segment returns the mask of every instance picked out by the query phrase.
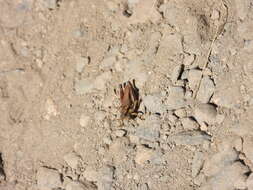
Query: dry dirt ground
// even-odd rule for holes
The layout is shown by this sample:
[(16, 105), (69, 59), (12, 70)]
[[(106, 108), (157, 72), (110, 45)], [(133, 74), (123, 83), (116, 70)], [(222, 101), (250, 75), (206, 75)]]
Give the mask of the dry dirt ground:
[[(0, 0), (0, 190), (7, 190), (187, 190), (253, 190), (253, 185), (253, 26), (253, 0)], [(132, 79), (136, 80), (142, 100), (139, 118), (120, 121), (120, 107), (119, 96), (113, 92), (122, 83)]]

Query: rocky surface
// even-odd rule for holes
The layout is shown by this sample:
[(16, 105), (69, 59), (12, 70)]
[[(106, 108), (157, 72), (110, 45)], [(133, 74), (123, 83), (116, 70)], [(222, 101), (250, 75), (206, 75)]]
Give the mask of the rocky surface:
[[(125, 189), (140, 190), (166, 189), (177, 190), (253, 190), (253, 131), (252, 127), (253, 101), (253, 34), (253, 2), (249, 0), (240, 1), (190, 0), (97, 0), (89, 1), (45, 0), (41, 1), (29, 0), (8, 1), (0, 0), (0, 168), (0, 190), (116, 190)], [(135, 79), (142, 101), (136, 119), (120, 119), (119, 84)]]

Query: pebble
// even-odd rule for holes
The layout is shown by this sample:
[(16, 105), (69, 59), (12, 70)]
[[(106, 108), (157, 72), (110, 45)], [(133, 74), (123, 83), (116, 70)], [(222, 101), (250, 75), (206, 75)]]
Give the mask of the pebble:
[(169, 90), (169, 94), (165, 103), (166, 103), (166, 106), (167, 110), (174, 110), (179, 109), (185, 106), (186, 106), (186, 101), (184, 99), (184, 89), (181, 87), (170, 87)]
[(45, 119), (49, 120), (51, 116), (56, 116), (60, 113), (57, 111), (57, 108), (55, 103), (51, 98), (47, 98), (45, 105), (46, 110), (47, 112), (45, 116)]
[(200, 79), (201, 81), (202, 72), (201, 70), (195, 69), (191, 69), (192, 70), (189, 70), (188, 78), (189, 84), (189, 86), (194, 92), (198, 86)]
[(194, 155), (192, 162), (192, 177), (194, 178), (198, 175), (200, 171), (203, 166), (204, 160), (204, 156), (202, 152), (196, 152)]
[(106, 116), (106, 112), (102, 111), (97, 111), (94, 116), (94, 119), (99, 122), (103, 121), (104, 120)]
[(211, 177), (205, 185), (211, 187), (211, 189), (237, 189), (236, 186), (238, 186), (238, 179), (242, 178), (241, 179), (245, 178), (243, 176), (249, 171), (247, 167), (241, 163), (239, 162), (235, 162), (223, 168), (221, 168), (222, 170), (222, 172), (217, 173), (217, 175)]
[(180, 78), (183, 80), (186, 80), (187, 79), (189, 74), (189, 70), (184, 70), (182, 73)]
[(185, 54), (184, 60), (183, 63), (184, 65), (188, 66), (192, 64), (193, 64), (193, 63), (195, 60), (195, 55), (193, 54)]
[(92, 166), (87, 166), (84, 172), (83, 173), (84, 178), (89, 181), (94, 182), (98, 180), (98, 172), (91, 167)]
[(75, 82), (74, 88), (77, 95), (83, 95), (92, 91), (94, 87), (93, 85), (94, 79), (88, 78), (86, 79), (82, 79)]
[(39, 189), (42, 190), (50, 190), (52, 189), (61, 187), (62, 184), (60, 175), (57, 170), (45, 168), (46, 167), (40, 167), (37, 172), (37, 184)]
[(218, 20), (220, 16), (220, 12), (218, 10), (214, 9), (211, 15), (211, 19), (214, 20)]
[(179, 78), (183, 68), (183, 65), (177, 65), (173, 70), (171, 76), (171, 81), (175, 84)]
[(182, 124), (184, 129), (187, 130), (196, 130), (200, 127), (199, 126), (196, 121), (195, 121), (191, 118), (183, 118), (180, 120)]
[(82, 114), (80, 118), (79, 124), (83, 127), (87, 127), (89, 123), (90, 119), (90, 117), (85, 114)]
[(169, 138), (177, 144), (175, 145), (198, 145), (202, 144), (206, 141), (210, 142), (212, 137), (200, 131), (186, 131), (188, 132), (184, 132), (171, 136), (171, 138)]
[(217, 111), (215, 106), (211, 104), (200, 104), (196, 106), (194, 110), (194, 116), (196, 120), (197, 120), (200, 125), (204, 122), (208, 124), (209, 125), (211, 125), (216, 123)]
[(140, 140), (138, 136), (133, 135), (129, 135), (129, 139), (130, 143), (135, 144), (139, 144), (140, 142)]
[(140, 165), (146, 164), (145, 163), (149, 160), (150, 160), (155, 153), (154, 150), (147, 148), (144, 146), (141, 145), (137, 147), (137, 152), (135, 158), (135, 162)]
[(153, 113), (164, 113), (166, 111), (166, 107), (162, 102), (162, 96), (159, 94), (155, 94), (153, 95), (148, 95), (143, 98), (143, 104), (146, 106), (147, 110)]
[(214, 83), (209, 76), (204, 76), (201, 81), (200, 87), (196, 97), (197, 99), (198, 100), (203, 103), (208, 103), (210, 100), (215, 90), (215, 86)]
[(79, 165), (81, 159), (80, 156), (78, 156), (75, 152), (71, 152), (69, 153), (64, 156), (64, 160), (68, 165), (69, 166), (74, 169), (77, 169)]
[(178, 117), (181, 118), (183, 118), (187, 116), (186, 110), (182, 108), (177, 110), (173, 113)]
[(112, 138), (110, 137), (104, 137), (103, 140), (104, 143), (108, 145), (110, 145), (112, 142)]
[(97, 181), (98, 190), (111, 190), (112, 188), (113, 179), (115, 171), (115, 168), (112, 166), (104, 166), (104, 167), (100, 169), (99, 174), (98, 183)]
[(115, 131), (115, 135), (118, 137), (122, 137), (126, 135), (127, 131), (126, 133), (126, 130), (122, 129), (117, 130)]
[(90, 60), (86, 57), (78, 57), (76, 61), (76, 71), (79, 73), (81, 73), (86, 65), (88, 65), (89, 61)]
[(146, 120), (139, 124), (141, 125), (136, 129), (136, 136), (137, 136), (142, 139), (144, 139), (150, 141), (155, 141), (159, 138), (160, 134), (159, 129), (160, 131), (160, 126), (161, 122), (159, 117), (154, 115), (150, 115)]
[(105, 69), (112, 68), (112, 67), (116, 61), (116, 57), (114, 56), (111, 56), (104, 58), (102, 62), (100, 63), (99, 68), (101, 69)]

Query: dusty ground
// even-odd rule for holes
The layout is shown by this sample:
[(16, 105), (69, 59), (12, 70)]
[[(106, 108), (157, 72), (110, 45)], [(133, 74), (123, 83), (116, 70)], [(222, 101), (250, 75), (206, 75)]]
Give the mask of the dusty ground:
[[(253, 85), (253, 0), (247, 0), (16, 0), (0, 0), (0, 149), (0, 190), (81, 190), (88, 189), (111, 190), (150, 190), (253, 190)], [(118, 85), (134, 78), (142, 99), (140, 110), (143, 112), (142, 119), (138, 118), (121, 122), (119, 110), (119, 97), (114, 94), (114, 89), (118, 89)]]

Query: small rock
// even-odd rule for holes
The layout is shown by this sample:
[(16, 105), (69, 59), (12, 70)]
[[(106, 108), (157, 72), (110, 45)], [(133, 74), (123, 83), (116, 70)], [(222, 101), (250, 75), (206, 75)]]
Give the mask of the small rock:
[(99, 178), (97, 179), (99, 179), (97, 183), (98, 186), (98, 190), (110, 190), (112, 189), (113, 177), (115, 172), (115, 168), (111, 166), (103, 166), (105, 167), (101, 168)]
[(153, 115), (149, 117), (148, 117), (144, 122), (140, 123), (140, 127), (138, 127), (136, 131), (136, 135), (140, 138), (150, 141), (155, 141), (159, 138), (160, 134), (159, 132), (160, 128), (161, 121), (160, 121), (159, 117)]
[(89, 166), (88, 165), (83, 173), (84, 178), (89, 181), (94, 182), (98, 180), (98, 172), (93, 169), (93, 168)]
[(80, 118), (79, 124), (83, 127), (87, 127), (89, 123), (90, 119), (90, 117), (85, 114), (82, 114)]
[(194, 110), (194, 116), (196, 120), (197, 120), (200, 125), (204, 122), (208, 124), (209, 125), (215, 124), (216, 122), (217, 113), (216, 108), (214, 105), (210, 104), (200, 104), (196, 106)]
[(185, 55), (184, 59), (183, 64), (187, 66), (191, 65), (194, 61), (195, 59), (195, 55), (193, 54), (187, 55), (189, 54), (185, 54)]
[(200, 102), (204, 103), (208, 103), (210, 100), (215, 90), (215, 86), (213, 81), (211, 80), (209, 76), (204, 76), (201, 81), (200, 87), (196, 97)]
[(182, 118), (181, 121), (182, 124), (184, 129), (187, 130), (197, 130), (199, 126), (198, 127), (197, 121), (196, 123), (193, 119), (189, 118)]
[(184, 89), (181, 87), (170, 87), (169, 92), (169, 94), (166, 101), (166, 107), (168, 110), (172, 110), (179, 109), (185, 106), (186, 106), (186, 102), (184, 98)]
[(138, 136), (133, 135), (129, 135), (129, 139), (130, 143), (135, 144), (139, 144), (140, 142), (140, 140)]
[(136, 155), (135, 160), (136, 163), (140, 165), (146, 164), (144, 163), (151, 159), (155, 152), (154, 151), (154, 150), (147, 148), (144, 146), (138, 146)]
[(111, 79), (112, 76), (110, 72), (104, 72), (104, 73), (96, 77), (95, 81), (94, 82), (94, 88), (98, 90), (102, 90), (105, 89), (107, 81)]
[(186, 131), (188, 132), (183, 132), (172, 136), (170, 139), (176, 143), (176, 145), (198, 145), (202, 144), (206, 141), (210, 142), (212, 137), (202, 132), (198, 131)]
[(211, 19), (214, 20), (218, 20), (220, 16), (220, 12), (218, 10), (214, 9), (211, 15)]
[(76, 61), (77, 61), (76, 66), (76, 71), (79, 73), (81, 73), (86, 65), (89, 63), (89, 59), (86, 57), (78, 57)]
[(234, 144), (234, 148), (239, 152), (241, 152), (243, 147), (243, 142), (242, 138), (239, 137), (235, 139)]
[(180, 117), (178, 118), (183, 118), (187, 116), (186, 110), (184, 109), (179, 109), (174, 112), (176, 116)]
[(96, 121), (100, 122), (104, 120), (106, 116), (106, 113), (103, 111), (97, 111), (94, 116), (94, 117), (96, 120)]
[(112, 141), (111, 137), (105, 137), (104, 139), (103, 137), (103, 142), (108, 145), (109, 145), (113, 142)]
[(139, 189), (142, 190), (150, 190), (150, 189), (147, 183), (143, 184), (141, 184)]
[(64, 160), (71, 168), (76, 169), (78, 168), (80, 161), (80, 156), (79, 156), (74, 152), (70, 152), (72, 153), (69, 153), (64, 156)]
[(48, 119), (46, 120), (50, 119), (51, 116), (57, 116), (59, 114), (57, 110), (57, 108), (54, 102), (51, 98), (49, 98), (46, 100), (45, 107), (47, 112), (45, 116), (45, 119)]
[(44, 0), (45, 5), (48, 9), (52, 9), (52, 10), (57, 8), (57, 4), (58, 0)]
[(180, 78), (183, 80), (186, 80), (187, 79), (189, 74), (189, 70), (184, 70), (182, 73)]
[(171, 77), (171, 81), (175, 84), (179, 78), (183, 68), (183, 65), (179, 65), (175, 67), (172, 72)]
[(111, 68), (116, 61), (116, 57), (114, 56), (111, 56), (104, 58), (100, 65), (99, 66), (100, 69), (106, 69)]
[(192, 69), (190, 70), (189, 71), (188, 79), (189, 83), (189, 86), (194, 92), (198, 86), (200, 79), (201, 81), (202, 71), (197, 69)]
[(194, 178), (198, 175), (200, 171), (203, 166), (204, 161), (204, 157), (203, 153), (199, 152), (196, 152), (193, 158), (192, 165), (192, 177)]
[(153, 113), (164, 113), (166, 111), (166, 107), (165, 106), (162, 102), (162, 101), (161, 97), (162, 98), (160, 94), (156, 94), (152, 95), (148, 95), (143, 98), (143, 104), (146, 106), (147, 110), (148, 110)]
[(123, 44), (121, 47), (120, 52), (121, 50), (121, 53), (125, 54), (128, 50), (128, 48), (126, 44)]
[(60, 175), (57, 170), (50, 169), (43, 167), (42, 167), (38, 169), (37, 174), (37, 184), (39, 189), (42, 190), (50, 190), (52, 189), (61, 187), (62, 184)]
[(115, 131), (115, 135), (118, 137), (122, 137), (126, 135), (126, 131), (122, 129), (117, 130)]
[(201, 173), (195, 177), (193, 181), (193, 183), (199, 186), (204, 182), (205, 182), (205, 175), (202, 173)]
[(94, 87), (93, 85), (94, 81), (94, 79), (81, 79), (83, 80), (79, 80), (75, 82), (75, 84), (74, 88), (77, 95), (82, 95), (88, 93), (92, 91)]

